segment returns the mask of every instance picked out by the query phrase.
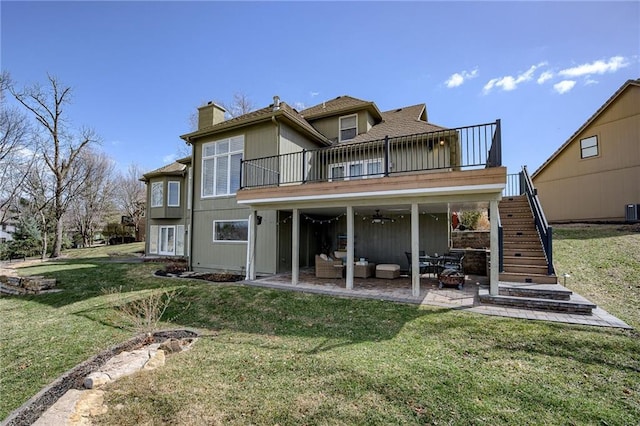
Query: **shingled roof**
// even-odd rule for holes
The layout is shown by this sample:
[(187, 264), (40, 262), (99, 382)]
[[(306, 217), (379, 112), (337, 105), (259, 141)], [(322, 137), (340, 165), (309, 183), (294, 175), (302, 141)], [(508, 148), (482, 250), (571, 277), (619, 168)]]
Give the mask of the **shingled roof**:
[(300, 114), (307, 120), (313, 120), (328, 116), (335, 115), (339, 113), (346, 113), (353, 112), (357, 110), (368, 109), (377, 120), (382, 120), (381, 113), (375, 103), (358, 99), (347, 95), (343, 95), (331, 100), (323, 102), (319, 104), (301, 111)]
[(426, 122), (426, 106), (422, 104), (415, 105), (386, 111), (382, 113), (382, 121), (374, 126), (367, 132), (359, 135), (349, 142), (352, 143), (383, 139), (387, 136), (392, 137), (409, 135), (421, 133), (432, 132), (447, 129), (443, 127)]
[(191, 139), (207, 135), (220, 132), (234, 128), (241, 127), (263, 121), (269, 120), (273, 117), (283, 117), (287, 119), (316, 140), (325, 144), (331, 143), (304, 119), (298, 111), (291, 107), (285, 102), (280, 102), (279, 108), (275, 109), (273, 104), (263, 108), (224, 121), (195, 131), (181, 136), (180, 137), (189, 143)]
[(161, 176), (183, 176), (186, 169), (186, 165), (177, 162), (173, 162), (173, 163), (163, 166), (157, 169), (144, 174), (140, 181), (147, 181), (151, 178)]

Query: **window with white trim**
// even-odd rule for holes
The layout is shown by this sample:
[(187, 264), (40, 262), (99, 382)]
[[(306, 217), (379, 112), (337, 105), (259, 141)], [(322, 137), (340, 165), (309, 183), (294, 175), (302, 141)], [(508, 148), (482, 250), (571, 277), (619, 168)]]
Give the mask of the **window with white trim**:
[(580, 143), (581, 153), (581, 158), (588, 158), (598, 156), (598, 143), (597, 136), (594, 135), (588, 138), (581, 139)]
[(172, 207), (179, 207), (180, 203), (180, 181), (168, 181), (167, 202), (167, 206)]
[(151, 185), (151, 207), (163, 207), (163, 182), (153, 182)]
[(202, 188), (201, 193), (202, 198), (235, 194), (240, 187), (240, 170), (244, 147), (244, 136), (242, 135), (205, 144), (202, 147), (202, 175), (201, 184)]
[(339, 118), (339, 142), (346, 141), (353, 139), (357, 136), (357, 113), (352, 115), (344, 116)]
[(382, 170), (383, 159), (370, 159), (368, 160), (364, 160), (330, 165), (329, 174), (329, 180), (351, 180), (376, 177), (381, 177), (383, 169)]
[(248, 242), (248, 220), (215, 220), (213, 223), (213, 242)]

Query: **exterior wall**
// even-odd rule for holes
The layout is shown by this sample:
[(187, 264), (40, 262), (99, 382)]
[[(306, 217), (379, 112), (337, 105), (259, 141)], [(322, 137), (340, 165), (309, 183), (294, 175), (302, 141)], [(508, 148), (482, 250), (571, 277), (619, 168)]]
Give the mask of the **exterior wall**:
[[(194, 188), (193, 199), (192, 268), (197, 271), (225, 271), (244, 272), (246, 267), (247, 242), (213, 242), (213, 220), (225, 220), (248, 219), (251, 213), (250, 209), (237, 203), (235, 195), (221, 196), (202, 199), (201, 194), (202, 144), (242, 134), (244, 135), (244, 158), (248, 159), (274, 155), (278, 154), (278, 127), (272, 123), (267, 123), (240, 130), (220, 134), (199, 140), (194, 146), (193, 157), (193, 182)], [(277, 251), (272, 249), (277, 245), (275, 211), (259, 211), (258, 215), (262, 216), (262, 224), (257, 227), (257, 245), (256, 272), (261, 273), (276, 273)]]
[[(179, 219), (185, 217), (185, 208), (187, 200), (187, 189), (186, 180), (184, 177), (176, 176), (162, 176), (164, 177), (151, 178), (147, 186), (147, 190), (148, 196), (147, 201), (149, 206), (151, 206), (151, 185), (155, 182), (163, 182), (163, 203), (162, 207), (149, 207), (149, 219), (164, 219), (168, 218)], [(168, 194), (168, 182), (174, 182), (175, 181), (180, 182), (180, 197), (179, 206), (175, 207), (169, 207), (167, 198)]]
[[(176, 244), (179, 240), (184, 242), (184, 247), (181, 255), (177, 249), (175, 255), (180, 257), (188, 255), (188, 249), (187, 244), (189, 216), (187, 207), (188, 189), (186, 175), (185, 177), (177, 176), (163, 176), (151, 179), (146, 183), (147, 187), (146, 201), (148, 208), (148, 214), (145, 223), (145, 253), (153, 255), (164, 255), (157, 252), (157, 247), (154, 251), (151, 246), (158, 243), (157, 239), (158, 235), (151, 230), (158, 230), (154, 227), (165, 226), (175, 226), (176, 228)], [(169, 181), (180, 181), (180, 203), (179, 207), (167, 207), (167, 185)], [(159, 207), (151, 208), (151, 183), (159, 181), (163, 183), (163, 206)], [(177, 235), (180, 231), (180, 236)]]
[[(350, 113), (341, 113), (337, 115), (316, 120), (311, 122), (312, 126), (320, 133), (333, 142), (338, 142), (339, 138), (339, 118), (345, 116), (356, 114), (357, 113), (352, 112)], [(357, 111), (358, 134), (366, 133), (372, 126), (374, 122), (373, 117), (365, 110)]]
[[(640, 204), (640, 87), (634, 86), (621, 95), (587, 127), (573, 138), (563, 151), (533, 179), (548, 220), (552, 222), (587, 221), (621, 221), (625, 219), (625, 205), (630, 204)], [(597, 135), (599, 152), (597, 156), (581, 159), (580, 139)]]
[[(354, 233), (355, 239), (354, 254), (356, 259), (363, 257), (374, 263), (392, 263), (399, 264), (403, 270), (409, 269), (405, 252), (411, 252), (411, 219), (409, 214), (405, 214), (403, 218), (398, 215), (394, 215), (395, 223), (378, 224), (372, 224), (370, 220), (361, 220), (362, 215), (356, 216), (354, 223)], [(314, 266), (316, 254), (331, 252), (338, 250), (338, 240), (340, 235), (346, 235), (346, 220), (344, 216), (328, 224), (312, 223), (313, 219), (324, 220), (328, 219), (317, 215), (308, 215), (302, 214), (300, 220), (300, 267)], [(433, 215), (438, 219), (430, 215), (420, 215), (420, 250), (425, 250), (428, 254), (439, 253), (445, 253), (448, 249), (448, 228), (447, 213)], [(291, 220), (280, 225), (280, 239), (282, 243), (280, 249), (282, 258), (279, 272), (291, 271), (291, 253), (290, 249), (291, 235)], [(281, 212), (281, 216), (288, 217), (290, 213)]]

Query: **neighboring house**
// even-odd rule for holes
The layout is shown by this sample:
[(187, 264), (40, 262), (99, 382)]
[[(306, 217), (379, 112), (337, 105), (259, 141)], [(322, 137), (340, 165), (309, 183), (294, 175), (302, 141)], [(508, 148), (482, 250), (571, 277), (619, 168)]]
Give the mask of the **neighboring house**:
[(0, 224), (0, 243), (2, 243), (10, 241), (13, 239), (12, 237), (16, 229), (14, 225), (14, 224), (7, 222), (3, 222), (1, 223)]
[(314, 266), (315, 254), (346, 251), (346, 288), (353, 289), (354, 259), (367, 258), (370, 262), (399, 264), (408, 269), (406, 252), (411, 252), (412, 293), (417, 296), (420, 290), (419, 252), (444, 253), (451, 247), (450, 212), (468, 209), (489, 209), (491, 221), (491, 293), (497, 295), (499, 270), (498, 239), (498, 203), (506, 183), (506, 169), (501, 166), (500, 122), (457, 128), (448, 128), (429, 124), (424, 103), (382, 112), (374, 103), (343, 95), (299, 112), (275, 96), (272, 105), (225, 121), (224, 109), (213, 103), (200, 107), (198, 129), (181, 137), (193, 148), (191, 157), (144, 175), (148, 190), (148, 254), (187, 256), (190, 268), (197, 271), (231, 271), (246, 274), (251, 280), (260, 275), (291, 272), (293, 284), (299, 281), (299, 267)]
[(141, 180), (147, 185), (146, 244), (146, 253), (163, 256), (188, 256), (188, 246), (184, 243), (187, 239), (190, 220), (190, 194), (188, 190), (189, 185), (191, 158), (187, 157), (161, 168), (145, 174)]
[(549, 222), (613, 221), (636, 220), (640, 219), (640, 80), (629, 80), (623, 85), (531, 176), (538, 191), (538, 195), (545, 209), (545, 213)]

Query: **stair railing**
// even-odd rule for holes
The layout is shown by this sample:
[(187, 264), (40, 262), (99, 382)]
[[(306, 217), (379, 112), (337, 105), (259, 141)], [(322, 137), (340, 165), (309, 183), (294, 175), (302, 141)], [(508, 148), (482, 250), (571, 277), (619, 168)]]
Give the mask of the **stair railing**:
[(537, 194), (537, 190), (533, 185), (532, 181), (528, 173), (526, 166), (522, 166), (521, 181), (524, 192), (526, 194), (533, 212), (536, 227), (542, 242), (548, 266), (548, 275), (555, 275), (555, 271), (553, 266), (552, 245), (552, 237), (553, 233), (552, 227), (549, 226), (545, 216)]

